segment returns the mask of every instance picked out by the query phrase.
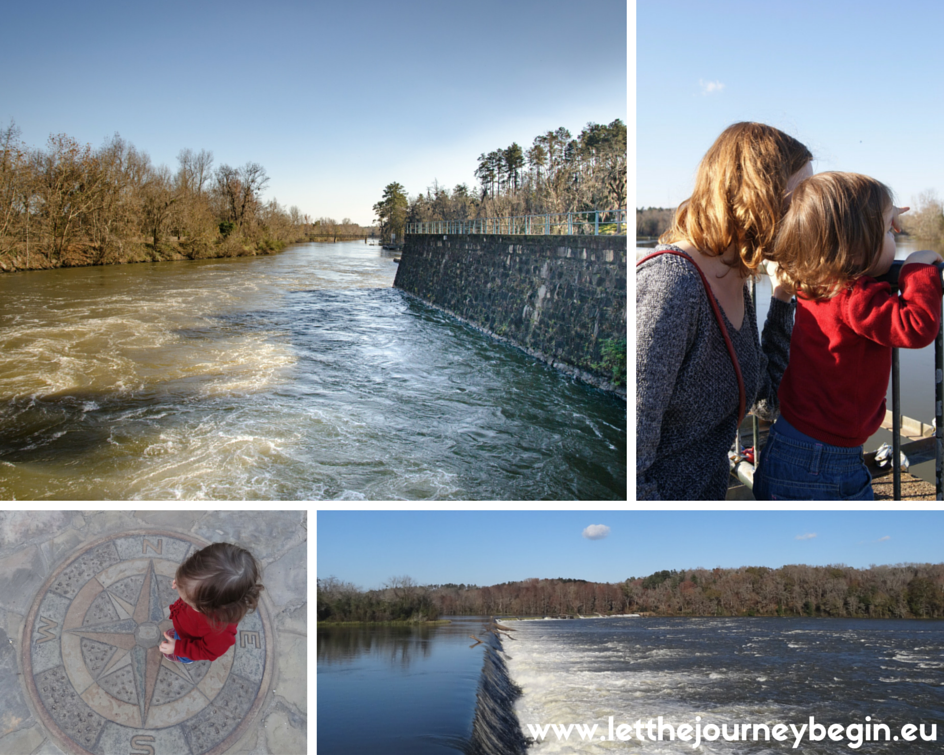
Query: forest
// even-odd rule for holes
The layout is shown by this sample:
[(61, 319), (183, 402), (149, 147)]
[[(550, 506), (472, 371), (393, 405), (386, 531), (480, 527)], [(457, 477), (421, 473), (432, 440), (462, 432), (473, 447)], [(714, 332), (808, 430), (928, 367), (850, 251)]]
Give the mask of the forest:
[(928, 242), (939, 247), (944, 247), (944, 205), (933, 190), (928, 190), (919, 195), (913, 208), (901, 216), (902, 230), (924, 242)]
[[(944, 205), (935, 192), (930, 190), (920, 194), (916, 200), (915, 206), (901, 216), (902, 230), (907, 234), (914, 237), (921, 242), (944, 248)], [(657, 238), (670, 228), (676, 208), (658, 208), (648, 207), (636, 209), (636, 239), (648, 239)]]
[(460, 184), (451, 189), (439, 185), (436, 181), (425, 191), (411, 197), (400, 183), (388, 184), (382, 198), (374, 207), (385, 243), (394, 234), (400, 240), (406, 223), (442, 220), (450, 221), (603, 210), (626, 209), (628, 195), (627, 168), (627, 128), (619, 118), (607, 125), (589, 123), (576, 138), (564, 127), (535, 137), (531, 147), (526, 149), (516, 143), (481, 154), (474, 172), (477, 185)]
[(116, 135), (96, 150), (64, 134), (52, 135), (44, 148), (31, 149), (20, 140), (20, 131), (13, 123), (0, 131), (0, 271), (131, 262), (242, 256), (277, 251), (296, 241), (362, 238), (369, 232), (346, 219), (339, 223), (329, 218), (311, 219), (295, 206), (285, 209), (274, 198), (264, 202), (261, 195), (270, 180), (264, 167), (251, 161), (240, 167), (215, 165), (212, 151), (181, 149), (175, 171), (152, 163), (148, 154)]
[(444, 584), (421, 586), (408, 577), (394, 577), (382, 589), (366, 591), (332, 577), (317, 580), (318, 621), (372, 621), (385, 619), (357, 617), (378, 616), (500, 615), (530, 617), (636, 613), (664, 616), (790, 616), (868, 618), (944, 618), (944, 564), (901, 564), (858, 569), (842, 565), (830, 566), (787, 565), (780, 568), (752, 567), (660, 571), (645, 577), (631, 577), (619, 583), (599, 583), (575, 579), (532, 579), (489, 586)]
[(643, 209), (636, 208), (636, 239), (649, 239), (658, 238), (671, 226), (675, 212), (675, 208), (655, 208), (650, 207)]

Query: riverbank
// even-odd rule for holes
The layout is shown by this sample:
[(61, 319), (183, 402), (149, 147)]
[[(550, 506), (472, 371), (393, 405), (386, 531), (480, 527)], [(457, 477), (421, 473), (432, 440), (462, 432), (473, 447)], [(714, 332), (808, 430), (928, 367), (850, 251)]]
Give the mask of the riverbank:
[(383, 626), (414, 626), (421, 627), (447, 625), (453, 623), (449, 620), (419, 621), (413, 621), (404, 620), (400, 621), (343, 621), (339, 622), (323, 621), (316, 622), (319, 628), (350, 627), (355, 627), (366, 626), (370, 627)]
[(264, 239), (260, 241), (251, 241), (243, 239), (225, 239), (219, 242), (200, 244), (177, 241), (163, 242), (157, 245), (142, 243), (124, 245), (121, 250), (102, 250), (91, 245), (74, 245), (57, 257), (45, 251), (19, 252), (14, 255), (0, 255), (0, 272), (6, 273), (93, 266), (191, 260), (199, 260), (269, 255), (282, 251), (294, 242)]

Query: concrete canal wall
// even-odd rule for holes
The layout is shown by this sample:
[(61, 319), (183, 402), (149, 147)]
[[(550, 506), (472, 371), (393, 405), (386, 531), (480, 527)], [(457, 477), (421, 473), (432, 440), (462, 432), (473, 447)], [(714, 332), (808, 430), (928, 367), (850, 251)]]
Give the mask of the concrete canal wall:
[(625, 355), (627, 290), (626, 237), (606, 236), (434, 235), (407, 234), (394, 286), (417, 297), (581, 379), (625, 397), (625, 386), (615, 386), (610, 375), (613, 345), (620, 343)]

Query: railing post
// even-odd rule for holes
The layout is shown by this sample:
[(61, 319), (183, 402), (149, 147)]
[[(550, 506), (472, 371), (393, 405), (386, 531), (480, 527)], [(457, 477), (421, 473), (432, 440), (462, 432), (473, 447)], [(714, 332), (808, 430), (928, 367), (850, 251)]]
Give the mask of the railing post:
[[(752, 413), (753, 448), (754, 460), (754, 468), (756, 471), (759, 460), (760, 453), (759, 448), (759, 421), (757, 415)], [(756, 313), (757, 302), (756, 301), (756, 279), (751, 277), (750, 291), (753, 305)]]
[(599, 211), (595, 211), (595, 228), (594, 235), (599, 235)]
[[(944, 298), (942, 298), (942, 325), (935, 339), (935, 446), (936, 500), (944, 500), (944, 475), (942, 475), (942, 463), (944, 463)], [(944, 272), (944, 266), (940, 262), (937, 266), (940, 272)]]
[(900, 389), (899, 358), (899, 350), (896, 346), (892, 351), (892, 381), (893, 403), (893, 500), (901, 501), (901, 471), (900, 448), (900, 437), (899, 432), (901, 424)]

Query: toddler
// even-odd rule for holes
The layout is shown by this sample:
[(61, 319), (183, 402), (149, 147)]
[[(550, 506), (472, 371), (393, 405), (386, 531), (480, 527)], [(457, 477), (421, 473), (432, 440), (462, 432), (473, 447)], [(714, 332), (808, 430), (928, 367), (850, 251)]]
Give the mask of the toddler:
[(895, 208), (889, 188), (874, 179), (857, 174), (833, 172), (817, 174), (797, 186), (768, 259), (779, 264), (784, 284), (797, 294), (796, 318), (790, 346), (790, 359), (779, 389), (781, 415), (773, 426), (754, 477), (754, 495), (757, 500), (872, 500), (871, 476), (862, 459), (863, 443), (879, 428), (884, 416), (893, 347), (922, 348), (933, 341), (940, 326), (942, 284), (936, 264), (942, 257), (928, 250), (910, 254), (899, 274), (899, 294), (892, 294), (890, 284), (875, 280), (889, 270), (895, 257), (894, 233), (899, 230), (897, 217), (909, 208)]
[(238, 546), (227, 543), (214, 543), (194, 553), (178, 567), (172, 587), (178, 591), (180, 598), (170, 606), (170, 615), (174, 628), (173, 634), (165, 632), (159, 649), (168, 660), (191, 664), (195, 660), (214, 660), (224, 654), (235, 642), (238, 622), (256, 608), (263, 588), (259, 565), (250, 552)]

